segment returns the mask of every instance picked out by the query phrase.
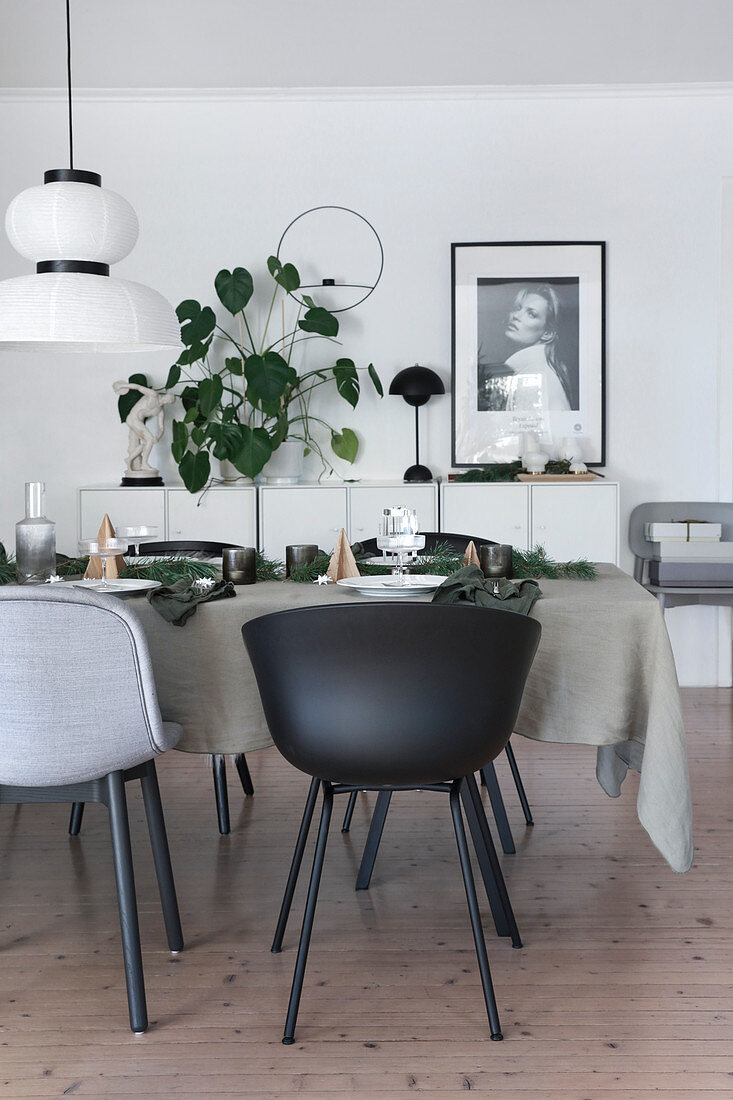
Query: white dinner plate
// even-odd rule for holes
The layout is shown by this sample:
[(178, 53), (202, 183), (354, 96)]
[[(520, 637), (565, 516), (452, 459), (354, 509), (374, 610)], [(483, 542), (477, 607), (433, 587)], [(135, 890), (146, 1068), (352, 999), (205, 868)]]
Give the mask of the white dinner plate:
[[(160, 582), (148, 579), (124, 578), (116, 578), (109, 581), (110, 587), (107, 591), (112, 595), (121, 595), (132, 594), (149, 590), (160, 586)], [(71, 586), (101, 591), (104, 595), (104, 590), (99, 588), (100, 582), (94, 579), (82, 578), (55, 582)]]
[(396, 583), (396, 578), (390, 575), (384, 576), (367, 576), (352, 578), (345, 578), (336, 582), (339, 585), (363, 594), (391, 598), (404, 596), (408, 597), (430, 592), (436, 590), (446, 579), (442, 576), (410, 574), (405, 578), (405, 584), (401, 586)]

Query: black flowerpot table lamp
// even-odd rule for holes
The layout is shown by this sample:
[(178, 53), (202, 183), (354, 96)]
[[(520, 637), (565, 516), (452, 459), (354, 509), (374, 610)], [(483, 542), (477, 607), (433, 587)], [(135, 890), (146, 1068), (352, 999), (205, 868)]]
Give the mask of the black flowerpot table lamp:
[(426, 482), (432, 480), (432, 474), (429, 468), (419, 462), (419, 407), (427, 403), (432, 395), (445, 394), (445, 387), (439, 376), (431, 369), (416, 364), (399, 372), (392, 381), (389, 390), (390, 395), (401, 395), (407, 403), (415, 408), (415, 434), (416, 462), (406, 470), (402, 479), (406, 482)]

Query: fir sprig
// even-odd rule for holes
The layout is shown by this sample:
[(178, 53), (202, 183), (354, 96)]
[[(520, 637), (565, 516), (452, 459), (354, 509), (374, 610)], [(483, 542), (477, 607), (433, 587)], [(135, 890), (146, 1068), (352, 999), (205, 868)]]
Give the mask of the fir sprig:
[(584, 559), (579, 559), (563, 563), (559, 563), (551, 559), (542, 545), (536, 545), (528, 551), (513, 550), (512, 565), (514, 577), (518, 579), (541, 577), (549, 579), (565, 578), (587, 580), (594, 580), (597, 574), (594, 564)]
[[(218, 566), (212, 563), (176, 556), (156, 558), (138, 558), (133, 565), (128, 561), (120, 571), (119, 576), (124, 579), (139, 579), (154, 580), (166, 585), (171, 584), (185, 576), (192, 580), (214, 577), (220, 572)], [(89, 556), (84, 556), (56, 564), (56, 574), (63, 577), (84, 575), (89, 562)]]
[(8, 557), (3, 544), (0, 542), (0, 585), (11, 584), (16, 583), (16, 566), (13, 557)]
[(119, 577), (125, 579), (143, 579), (157, 581), (164, 585), (170, 585), (183, 578), (187, 578), (192, 581), (205, 578), (215, 578), (219, 572), (219, 566), (210, 562), (180, 557), (167, 557), (154, 559), (146, 558), (141, 559), (133, 565), (127, 563), (124, 568), (120, 570)]
[(327, 571), (330, 561), (331, 554), (323, 553), (317, 556), (315, 560), (309, 563), (305, 563), (294, 565), (291, 568), (289, 579), (297, 583), (304, 583), (313, 582)]
[(258, 581), (268, 581), (280, 579), (284, 568), (283, 563), (276, 559), (270, 559), (260, 552), (256, 552), (256, 576)]

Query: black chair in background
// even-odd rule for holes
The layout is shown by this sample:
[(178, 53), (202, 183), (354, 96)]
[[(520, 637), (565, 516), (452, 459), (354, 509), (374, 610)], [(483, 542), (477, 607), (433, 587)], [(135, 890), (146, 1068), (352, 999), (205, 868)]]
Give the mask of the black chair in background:
[[(471, 606), (391, 602), (306, 608), (265, 615), (247, 622), (241, 630), (252, 662), (271, 736), (283, 756), (312, 780), (294, 852), (272, 950), (280, 951), (319, 789), (323, 792), (323, 805), (283, 1040), (293, 1042), (331, 815), (334, 795), (367, 789), (384, 793), (421, 789), (448, 793), (492, 1040), (502, 1038), (461, 810), (462, 801), (498, 934), (511, 936), (514, 947), (521, 942), (474, 776), (503, 750), (510, 736), (542, 629), (536, 620), (508, 612)], [(349, 638), (359, 638), (358, 652), (343, 643)]]
[[(473, 541), (477, 550), (480, 544), (496, 545), (494, 541), (475, 536), (444, 532), (419, 532), (425, 536), (425, 549), (420, 553), (431, 553), (437, 545), (449, 543), (451, 549), (463, 555), (469, 542)], [(377, 556), (381, 555), (381, 551), (377, 546), (376, 537), (359, 542), (365, 554)]]
[[(481, 773), (481, 782), (487, 789), (504, 853), (512, 855), (516, 851), (511, 830), (493, 761)], [(478, 553), (480, 545), (496, 545), (496, 541), (472, 535), (444, 532), (423, 532), (426, 541), (424, 553), (430, 553), (439, 545), (448, 543), (453, 551), (463, 554), (472, 540)], [(511, 743), (507, 742), (505, 750), (526, 823), (529, 827), (534, 824), (529, 803)], [(374, 850), (375, 856), (388, 807), (389, 799), (378, 800), (372, 827), (376, 836), (370, 830), (369, 848)], [(349, 832), (357, 798), (356, 791), (348, 801), (342, 828), (343, 832)], [(381, 555), (375, 538), (358, 543), (364, 553), (373, 556)], [(362, 864), (357, 882), (358, 890), (369, 878), (371, 873), (366, 863)]]
[[(142, 558), (167, 555), (182, 555), (202, 560), (209, 558), (221, 558), (223, 549), (239, 546), (230, 542), (220, 542), (193, 540), (145, 542), (138, 546), (139, 554), (135, 553), (132, 544), (125, 556), (132, 558)], [(212, 754), (212, 768), (219, 833), (227, 836), (230, 832), (230, 818), (226, 771), (226, 756), (222, 754)], [(254, 795), (253, 783), (244, 752), (234, 755), (234, 762), (245, 796), (249, 797)], [(78, 836), (81, 826), (84, 807), (84, 803), (73, 803), (69, 824), (69, 835)]]
[(131, 546), (126, 556), (135, 557), (143, 557), (169, 555), (183, 555), (202, 558), (213, 557), (221, 557), (223, 549), (235, 547), (239, 545), (229, 542), (222, 542), (191, 540), (174, 540), (143, 543), (138, 545), (139, 554)]

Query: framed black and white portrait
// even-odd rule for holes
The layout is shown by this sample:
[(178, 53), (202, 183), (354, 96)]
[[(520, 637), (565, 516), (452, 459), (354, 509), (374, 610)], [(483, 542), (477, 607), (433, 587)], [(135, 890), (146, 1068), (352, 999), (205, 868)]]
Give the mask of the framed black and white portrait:
[(535, 433), (542, 449), (554, 456), (562, 439), (575, 436), (588, 466), (605, 464), (604, 370), (605, 290), (604, 274), (605, 246), (603, 242), (499, 242), (452, 245), (453, 423), (453, 465), (474, 466), (517, 459), (521, 452), (523, 433)]

